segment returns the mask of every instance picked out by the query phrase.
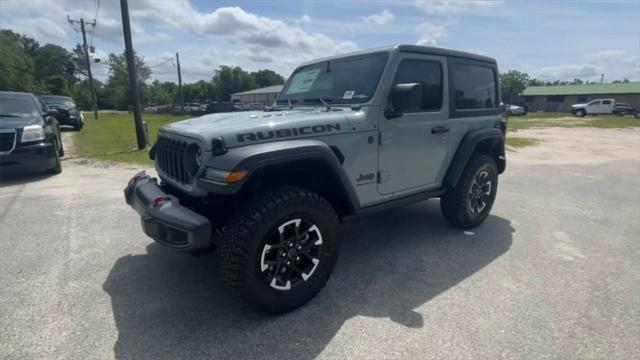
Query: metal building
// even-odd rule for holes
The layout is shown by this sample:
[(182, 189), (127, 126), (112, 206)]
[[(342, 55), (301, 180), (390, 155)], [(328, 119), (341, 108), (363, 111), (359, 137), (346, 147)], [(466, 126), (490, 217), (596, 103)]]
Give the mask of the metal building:
[(267, 106), (272, 104), (275, 100), (282, 89), (284, 85), (276, 85), (247, 91), (231, 94), (231, 100), (234, 104), (251, 105), (256, 105)]
[(585, 103), (597, 99), (614, 99), (618, 102), (627, 103), (640, 110), (640, 82), (633, 82), (629, 83), (590, 84), (576, 85), (531, 86), (529, 86), (521, 94), (530, 112), (542, 111), (547, 112), (569, 112), (572, 104)]

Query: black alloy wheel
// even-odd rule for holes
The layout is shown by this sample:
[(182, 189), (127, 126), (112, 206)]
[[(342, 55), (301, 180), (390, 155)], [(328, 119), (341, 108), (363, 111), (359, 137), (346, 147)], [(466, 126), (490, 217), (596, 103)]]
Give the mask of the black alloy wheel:
[(285, 222), (278, 226), (264, 245), (260, 258), (260, 270), (264, 274), (269, 286), (277, 290), (288, 290), (305, 282), (313, 275), (321, 260), (323, 238), (319, 229), (311, 220), (296, 218)]

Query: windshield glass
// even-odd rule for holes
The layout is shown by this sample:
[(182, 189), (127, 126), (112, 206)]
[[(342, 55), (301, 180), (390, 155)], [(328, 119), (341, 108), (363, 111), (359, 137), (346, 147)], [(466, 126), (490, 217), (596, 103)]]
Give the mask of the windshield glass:
[(34, 102), (27, 98), (0, 98), (0, 116), (22, 117), (31, 116), (36, 116), (39, 114), (36, 108)]
[(71, 108), (75, 107), (75, 104), (71, 98), (61, 97), (53, 97), (41, 96), (41, 97), (49, 107), (58, 107)]
[(388, 52), (377, 53), (322, 62), (300, 68), (295, 71), (279, 95), (277, 104), (320, 104), (324, 102), (334, 104), (343, 104), (362, 103), (368, 101), (376, 90), (377, 85), (388, 59)]

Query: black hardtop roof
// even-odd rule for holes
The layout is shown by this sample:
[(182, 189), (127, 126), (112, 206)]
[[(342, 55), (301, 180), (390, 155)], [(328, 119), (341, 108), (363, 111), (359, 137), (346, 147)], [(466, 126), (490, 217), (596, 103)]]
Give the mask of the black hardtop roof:
[(427, 46), (403, 44), (396, 45), (360, 50), (351, 52), (313, 60), (302, 63), (299, 67), (303, 67), (320, 62), (329, 61), (340, 59), (353, 56), (357, 56), (377, 53), (382, 52), (390, 52), (394, 51), (426, 54), (453, 57), (483, 62), (492, 64), (496, 64), (496, 60), (487, 56), (443, 48)]
[(496, 60), (492, 58), (486, 56), (455, 50), (448, 49), (444, 48), (425, 46), (415, 45), (397, 45), (400, 52), (420, 53), (427, 54), (455, 57), (479, 61), (495, 64)]

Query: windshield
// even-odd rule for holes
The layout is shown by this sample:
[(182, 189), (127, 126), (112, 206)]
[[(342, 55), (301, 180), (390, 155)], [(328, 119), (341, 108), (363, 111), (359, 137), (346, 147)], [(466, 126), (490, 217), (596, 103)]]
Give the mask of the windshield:
[(39, 114), (34, 102), (27, 98), (0, 98), (0, 116), (11, 117), (19, 117), (36, 116)]
[(53, 97), (41, 96), (41, 97), (49, 107), (58, 107), (71, 108), (75, 107), (75, 102), (74, 104), (73, 99), (64, 97)]
[(388, 52), (382, 52), (368, 55), (346, 58), (322, 62), (300, 68), (295, 71), (279, 95), (277, 104), (320, 104), (324, 102), (334, 104), (343, 104), (362, 103), (368, 101), (376, 90), (377, 85), (388, 59)]

